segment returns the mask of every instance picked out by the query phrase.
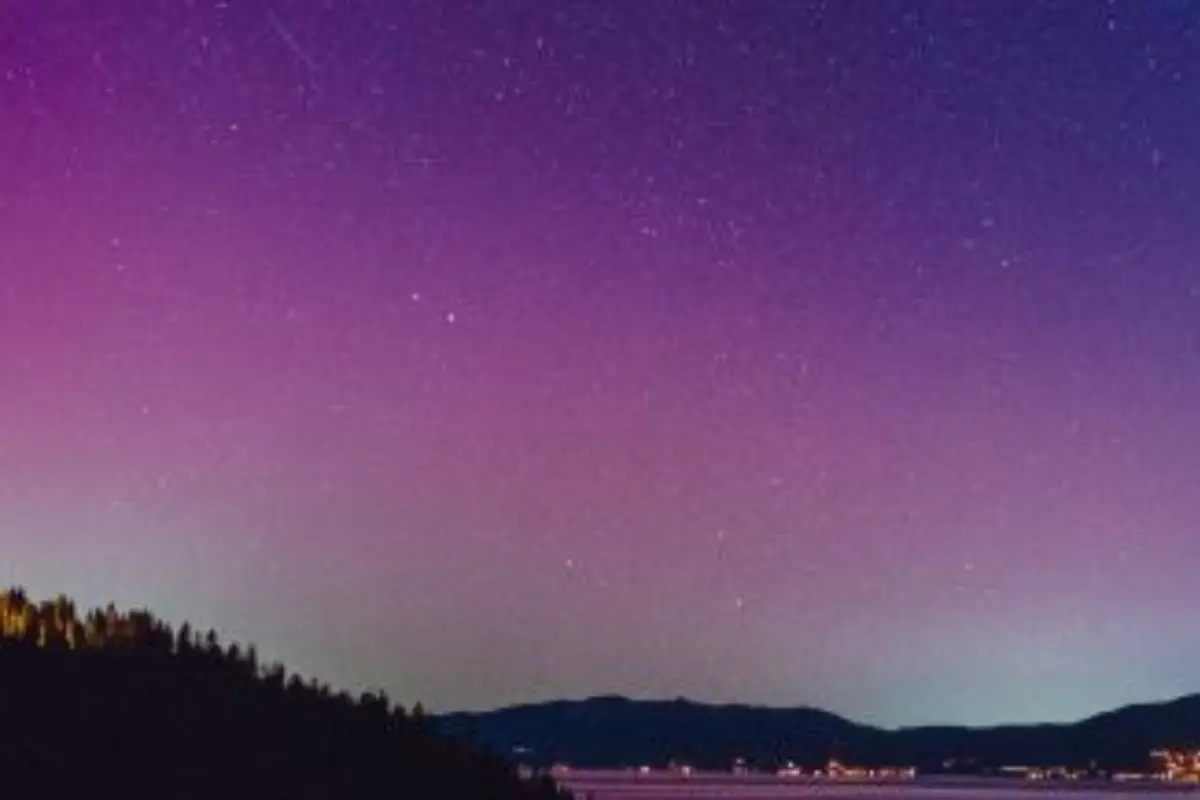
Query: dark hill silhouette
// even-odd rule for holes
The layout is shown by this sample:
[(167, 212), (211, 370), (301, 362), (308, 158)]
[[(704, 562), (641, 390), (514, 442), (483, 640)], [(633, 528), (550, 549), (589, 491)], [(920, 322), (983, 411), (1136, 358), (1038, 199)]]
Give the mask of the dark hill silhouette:
[(1150, 765), (1150, 751), (1163, 746), (1184, 747), (1200, 744), (1200, 696), (1191, 696), (1161, 704), (1130, 706), (1069, 724), (1015, 725), (988, 728), (926, 727), (890, 730), (857, 724), (827, 712), (809, 708), (782, 709), (736, 705), (708, 705), (685, 701), (636, 701), (615, 697), (516, 706), (491, 712), (447, 714), (437, 718), (438, 727), (448, 734), (467, 737), (503, 757), (541, 767), (559, 763), (593, 767), (664, 766), (673, 760), (703, 768), (728, 768), (737, 757), (763, 768), (775, 768), (790, 760), (813, 769), (823, 766), (832, 758), (865, 766), (917, 766), (923, 773), (946, 772), (985, 773), (1007, 765), (1062, 766), (1108, 770), (1146, 770)]
[(79, 617), (66, 597), (35, 605), (17, 588), (0, 594), (0, 764), (8, 793), (20, 797), (223, 798), (473, 798), (535, 800), (560, 796), (550, 782), (522, 782), (505, 763), (435, 732), (418, 705), (410, 714), (379, 692), (354, 698), (287, 673), (281, 665), (260, 666), (254, 649), (222, 644), (211, 630), (201, 637), (184, 624), (177, 633), (145, 610), (122, 614), (111, 606)]

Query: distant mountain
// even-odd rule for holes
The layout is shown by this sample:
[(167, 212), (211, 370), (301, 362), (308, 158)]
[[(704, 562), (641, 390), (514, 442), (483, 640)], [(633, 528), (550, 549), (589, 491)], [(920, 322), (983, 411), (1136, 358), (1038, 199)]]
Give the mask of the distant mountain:
[(1130, 706), (1069, 724), (1017, 725), (983, 728), (945, 726), (888, 730), (856, 723), (814, 708), (781, 709), (738, 705), (709, 705), (686, 701), (635, 701), (615, 696), (517, 706), (490, 712), (446, 714), (435, 719), (444, 733), (466, 738), (506, 758), (538, 766), (560, 763), (591, 767), (664, 766), (673, 761), (704, 768), (727, 768), (739, 757), (758, 767), (773, 768), (790, 760), (811, 768), (822, 766), (831, 758), (866, 766), (916, 766), (923, 772), (984, 773), (1006, 765), (1072, 766), (1105, 769), (1146, 769), (1155, 747), (1200, 745), (1200, 694), (1160, 704)]

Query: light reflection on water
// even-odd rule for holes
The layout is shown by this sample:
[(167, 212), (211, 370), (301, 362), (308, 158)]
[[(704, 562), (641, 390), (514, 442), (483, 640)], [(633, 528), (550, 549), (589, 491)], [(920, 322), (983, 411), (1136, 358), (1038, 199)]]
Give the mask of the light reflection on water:
[(1034, 784), (1000, 785), (983, 781), (976, 784), (960, 782), (950, 784), (922, 783), (886, 786), (819, 784), (770, 779), (739, 780), (728, 776), (691, 778), (662, 778), (646, 779), (619, 774), (585, 773), (567, 778), (563, 783), (580, 800), (785, 800), (804, 798), (830, 798), (834, 800), (988, 800), (1175, 800), (1200, 800), (1200, 793), (1185, 789), (1143, 788), (1112, 786), (1101, 788), (1060, 788)]

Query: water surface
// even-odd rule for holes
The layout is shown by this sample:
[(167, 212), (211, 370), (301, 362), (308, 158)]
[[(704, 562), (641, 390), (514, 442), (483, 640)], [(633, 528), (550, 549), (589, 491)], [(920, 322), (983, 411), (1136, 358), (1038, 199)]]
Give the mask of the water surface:
[(568, 776), (562, 782), (574, 792), (577, 800), (759, 800), (787, 800), (791, 798), (831, 798), (841, 800), (1001, 800), (1167, 800), (1200, 800), (1200, 794), (1189, 787), (1153, 785), (1143, 786), (1114, 784), (1068, 786), (988, 780), (946, 780), (928, 779), (889, 785), (830, 783), (762, 776), (702, 775), (685, 778), (673, 776), (639, 776), (626, 773), (585, 772)]

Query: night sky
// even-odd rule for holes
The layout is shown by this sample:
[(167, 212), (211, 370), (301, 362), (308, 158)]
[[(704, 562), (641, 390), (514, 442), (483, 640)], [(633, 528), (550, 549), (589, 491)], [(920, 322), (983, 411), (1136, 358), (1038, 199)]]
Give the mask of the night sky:
[(1200, 262), (1200, 2), (1156, 0), (985, 2), (564, 0), (271, 2), (45, 0), (5, 4), (0, 26), (0, 583), (152, 610), (258, 644), (262, 655), (351, 690), (381, 685), (397, 701), (443, 711), (603, 693), (824, 707), (863, 721), (894, 724), (1074, 718), (1115, 705), (1200, 690)]

